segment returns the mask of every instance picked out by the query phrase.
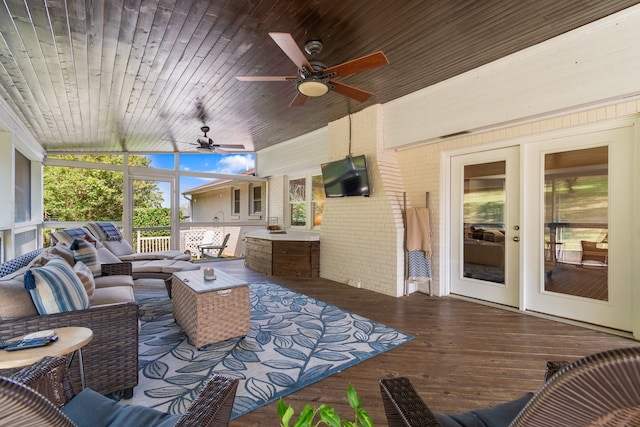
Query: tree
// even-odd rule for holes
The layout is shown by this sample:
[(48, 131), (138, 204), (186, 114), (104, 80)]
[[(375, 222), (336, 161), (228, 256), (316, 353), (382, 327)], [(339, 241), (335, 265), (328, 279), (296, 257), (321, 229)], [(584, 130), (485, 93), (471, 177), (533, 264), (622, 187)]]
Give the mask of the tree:
[[(51, 166), (45, 166), (44, 171), (44, 185), (43, 192), (45, 220), (72, 221), (122, 221), (123, 215), (124, 189), (124, 179), (123, 172), (97, 169)], [(136, 196), (136, 208), (145, 209), (160, 208), (163, 199), (162, 194), (156, 183), (149, 181), (136, 180), (134, 184), (134, 189)], [(122, 164), (124, 157), (120, 155), (66, 155), (55, 157), (59, 159), (105, 164)], [(148, 167), (151, 160), (145, 156), (129, 155), (129, 165)]]

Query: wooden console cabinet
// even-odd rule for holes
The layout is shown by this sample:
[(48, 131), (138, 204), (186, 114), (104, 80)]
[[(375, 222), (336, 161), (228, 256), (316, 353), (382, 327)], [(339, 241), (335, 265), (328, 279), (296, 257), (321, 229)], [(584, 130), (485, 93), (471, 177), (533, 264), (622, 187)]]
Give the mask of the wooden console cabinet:
[(296, 240), (286, 240), (282, 238), (275, 240), (247, 236), (245, 252), (245, 267), (273, 276), (288, 277), (319, 277), (320, 241)]

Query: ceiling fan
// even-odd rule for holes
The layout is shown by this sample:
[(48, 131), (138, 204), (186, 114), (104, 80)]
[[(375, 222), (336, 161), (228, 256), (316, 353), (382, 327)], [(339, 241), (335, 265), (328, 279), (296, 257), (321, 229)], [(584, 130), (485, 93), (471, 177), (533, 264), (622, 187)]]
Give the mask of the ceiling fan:
[(198, 137), (196, 142), (191, 144), (196, 146), (196, 151), (203, 153), (209, 153), (228, 154), (232, 151), (241, 151), (245, 150), (245, 146), (242, 144), (215, 144), (213, 140), (206, 135), (210, 130), (209, 126), (204, 125), (200, 128), (204, 135)]
[[(295, 81), (298, 93), (291, 102), (289, 106), (302, 106), (309, 97), (318, 97), (332, 91), (356, 100), (360, 102), (366, 101), (372, 94), (357, 88), (340, 83), (333, 79), (387, 65), (389, 62), (384, 53), (380, 51), (328, 68), (316, 60), (308, 60), (289, 33), (272, 32), (268, 33), (276, 43), (298, 68), (298, 75), (292, 76), (235, 76), (239, 81)], [(305, 43), (305, 51), (312, 57), (321, 51), (323, 46), (321, 41), (313, 40)]]

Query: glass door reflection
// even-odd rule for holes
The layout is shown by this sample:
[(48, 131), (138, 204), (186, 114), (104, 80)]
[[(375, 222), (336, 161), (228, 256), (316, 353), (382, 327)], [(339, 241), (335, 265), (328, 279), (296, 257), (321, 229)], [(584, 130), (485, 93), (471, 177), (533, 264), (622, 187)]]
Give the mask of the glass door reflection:
[(464, 244), (463, 259), (464, 277), (501, 284), (505, 284), (505, 246), (504, 211), (506, 196), (506, 161), (501, 161), (464, 166), (464, 223), (463, 228)]
[(545, 198), (544, 217), (545, 225), (544, 248), (544, 291), (554, 292), (604, 301), (608, 301), (608, 205), (608, 146), (545, 154)]

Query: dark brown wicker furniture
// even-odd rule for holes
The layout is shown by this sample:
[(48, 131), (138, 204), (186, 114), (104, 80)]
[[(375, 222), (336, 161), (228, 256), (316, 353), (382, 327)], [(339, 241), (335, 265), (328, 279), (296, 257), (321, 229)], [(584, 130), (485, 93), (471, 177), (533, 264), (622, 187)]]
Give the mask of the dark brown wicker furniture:
[[(83, 357), (86, 386), (100, 393), (106, 394), (125, 390), (125, 395), (132, 395), (133, 388), (138, 384), (138, 305), (134, 303), (121, 303), (62, 313), (36, 316), (0, 322), (0, 341), (38, 331), (70, 326), (78, 326), (90, 328), (94, 334), (93, 339), (83, 350)], [(81, 382), (78, 358), (74, 358), (71, 367), (72, 380), (79, 387)], [(7, 371), (2, 371), (1, 375), (7, 375)]]
[[(65, 359), (57, 357), (47, 357), (33, 365), (18, 372), (10, 379), (0, 377), (0, 419), (4, 425), (26, 425), (75, 426), (59, 409), (75, 396), (75, 389), (69, 377)], [(186, 413), (179, 418), (175, 426), (227, 426), (230, 418), (238, 380), (215, 375), (205, 386)]]
[[(122, 391), (128, 397), (132, 396), (133, 389), (138, 383), (138, 304), (131, 302), (93, 307), (88, 309), (47, 315), (41, 315), (11, 320), (0, 321), (0, 340), (3, 341), (15, 337), (38, 331), (71, 326), (89, 327), (93, 332), (93, 339), (83, 350), (84, 371), (87, 386), (100, 393), (105, 394)], [(131, 263), (119, 263), (117, 264), (102, 264), (103, 274), (131, 274)], [(74, 384), (79, 387), (81, 381), (79, 373), (78, 358), (74, 358), (71, 367), (71, 374)], [(1, 375), (10, 375), (13, 371), (0, 371)]]
[[(517, 416), (510, 425), (535, 427), (542, 426), (574, 427), (591, 425), (624, 426), (640, 426), (640, 347), (612, 350), (585, 357), (573, 363), (559, 362), (548, 364), (547, 371), (550, 377)], [(441, 426), (434, 414), (419, 396), (407, 378), (381, 379), (380, 387), (389, 426)]]

